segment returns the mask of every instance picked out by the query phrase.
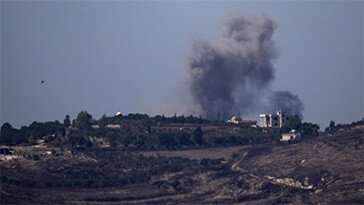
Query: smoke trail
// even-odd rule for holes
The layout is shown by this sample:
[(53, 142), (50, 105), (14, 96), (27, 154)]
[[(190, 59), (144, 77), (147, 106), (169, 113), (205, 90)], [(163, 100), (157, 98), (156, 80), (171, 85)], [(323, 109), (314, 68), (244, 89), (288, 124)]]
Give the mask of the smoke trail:
[[(256, 110), (261, 106), (262, 100), (265, 96), (261, 96), (262, 91), (269, 89), (271, 83), (274, 79), (274, 68), (271, 61), (278, 56), (277, 48), (271, 38), (277, 25), (274, 21), (264, 16), (260, 17), (248, 16), (240, 14), (229, 15), (225, 20), (221, 29), (217, 40), (213, 43), (206, 41), (199, 41), (194, 43), (192, 54), (187, 57), (187, 83), (194, 102), (196, 106), (194, 109), (201, 115), (210, 119), (216, 119), (217, 113), (221, 111), (221, 116), (228, 117), (234, 114), (248, 114)], [(280, 106), (290, 112), (299, 112), (302, 110), (302, 104), (298, 98), (287, 92), (275, 92), (271, 98), (272, 106), (275, 107)], [(288, 103), (284, 103), (285, 99), (293, 99)], [(295, 108), (295, 106), (301, 106), (300, 108)]]

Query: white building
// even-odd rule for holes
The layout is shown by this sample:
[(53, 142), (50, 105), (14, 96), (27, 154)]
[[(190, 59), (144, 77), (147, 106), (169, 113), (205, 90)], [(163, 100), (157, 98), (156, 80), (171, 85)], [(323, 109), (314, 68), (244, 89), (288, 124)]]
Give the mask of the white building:
[(300, 133), (299, 133), (294, 130), (292, 130), (288, 133), (282, 133), (282, 137), (280, 141), (286, 141), (293, 140), (300, 136)]
[(276, 114), (260, 114), (260, 126), (266, 128), (280, 128), (285, 124), (287, 120), (287, 116), (284, 114), (283, 114), (281, 110), (277, 111), (276, 110)]

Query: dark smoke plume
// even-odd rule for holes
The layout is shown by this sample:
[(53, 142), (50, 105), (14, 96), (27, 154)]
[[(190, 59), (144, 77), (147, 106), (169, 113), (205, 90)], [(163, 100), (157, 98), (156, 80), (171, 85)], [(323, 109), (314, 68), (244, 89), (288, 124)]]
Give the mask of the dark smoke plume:
[(281, 110), (286, 114), (289, 116), (297, 114), (302, 120), (302, 115), (301, 113), (303, 109), (303, 104), (297, 95), (294, 95), (288, 91), (276, 91), (271, 95), (269, 100), (271, 107), (275, 110)]
[[(217, 40), (213, 43), (206, 41), (199, 41), (194, 43), (192, 55), (187, 58), (187, 82), (195, 105), (194, 110), (202, 116), (211, 119), (216, 119), (218, 112), (225, 118), (235, 114), (242, 114), (246, 115), (254, 112), (258, 112), (260, 107), (281, 109), (294, 114), (300, 114), (303, 107), (301, 102), (297, 96), (293, 95), (287, 91), (283, 92), (273, 92), (272, 96), (264, 96), (274, 79), (274, 68), (271, 61), (279, 56), (274, 43), (271, 39), (273, 33), (277, 26), (275, 22), (265, 16), (260, 17), (248, 16), (240, 14), (228, 16), (225, 20), (221, 29)], [(262, 104), (264, 98), (268, 98), (268, 105)]]

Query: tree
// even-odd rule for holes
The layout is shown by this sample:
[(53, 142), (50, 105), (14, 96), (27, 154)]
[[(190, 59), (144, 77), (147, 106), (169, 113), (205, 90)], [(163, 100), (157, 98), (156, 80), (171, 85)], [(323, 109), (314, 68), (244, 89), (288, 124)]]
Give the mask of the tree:
[(99, 120), (98, 122), (99, 128), (105, 128), (107, 126), (108, 122), (108, 120), (106, 116), (105, 117), (105, 113)]
[(1, 131), (4, 131), (2, 132), (7, 131), (12, 131), (13, 129), (13, 128), (10, 123), (7, 122), (5, 123), (1, 126)]
[(0, 143), (3, 144), (11, 144), (16, 143), (14, 142), (18, 140), (16, 139), (15, 139), (17, 135), (17, 130), (13, 128), (10, 124), (11, 123), (6, 122), (1, 126)]
[(330, 121), (329, 128), (332, 130), (335, 126), (335, 122), (334, 121)]
[(92, 116), (85, 111), (81, 111), (77, 116), (76, 120), (75, 121), (75, 127), (81, 130), (86, 130), (91, 128), (92, 120)]
[(291, 129), (293, 129), (297, 130), (301, 127), (302, 123), (301, 120), (298, 115), (294, 115), (294, 116), (289, 117), (285, 126)]
[(114, 131), (109, 131), (111, 132), (107, 132), (106, 137), (107, 140), (112, 147), (116, 147), (117, 145), (117, 141), (119, 137), (119, 135)]
[(195, 130), (194, 132), (193, 139), (194, 142), (200, 145), (203, 143), (203, 139), (202, 138), (203, 134), (202, 130), (200, 126), (198, 126)]
[(174, 123), (177, 123), (177, 116), (175, 112), (172, 118), (172, 122)]
[(159, 145), (169, 146), (173, 146), (177, 145), (177, 142), (174, 137), (174, 133), (170, 132), (164, 132), (166, 133), (162, 133), (158, 135), (158, 141)]
[(176, 141), (177, 139), (178, 144), (183, 146), (188, 145), (191, 143), (189, 134), (185, 132), (179, 132), (175, 135)]
[(306, 123), (303, 123), (299, 130), (301, 134), (302, 138), (308, 138), (318, 136), (318, 134), (319, 126), (315, 124), (304, 122)]
[(34, 145), (36, 141), (36, 137), (33, 135), (31, 135), (28, 140), (28, 142), (30, 145)]
[(329, 127), (326, 128), (325, 131), (331, 134), (333, 134), (335, 131), (335, 122), (334, 121), (330, 121)]
[(69, 127), (71, 124), (70, 117), (71, 116), (67, 115), (66, 116), (63, 123), (64, 125), (64, 127)]
[(124, 137), (123, 135), (121, 141), (124, 146), (127, 147), (128, 147), (131, 142), (128, 136), (125, 135)]

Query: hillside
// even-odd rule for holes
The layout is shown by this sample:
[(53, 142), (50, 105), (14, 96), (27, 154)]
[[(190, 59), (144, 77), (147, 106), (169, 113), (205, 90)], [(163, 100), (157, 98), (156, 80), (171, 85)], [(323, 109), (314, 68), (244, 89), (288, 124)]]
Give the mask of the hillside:
[[(97, 148), (74, 151), (73, 152), (52, 147), (52, 153), (47, 145), (21, 146), (13, 146), (10, 150), (12, 154), (2, 154), (1, 173), (1, 203), (107, 203), (162, 203), (166, 202), (179, 203), (241, 203), (349, 203), (364, 204), (364, 183), (363, 138), (364, 124), (339, 128), (332, 134), (327, 133), (318, 137), (289, 143), (277, 142), (230, 147), (190, 149), (186, 150), (144, 151), (132, 151), (119, 148)], [(224, 157), (218, 160), (218, 155)]]

